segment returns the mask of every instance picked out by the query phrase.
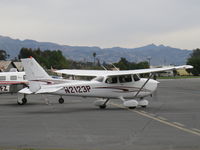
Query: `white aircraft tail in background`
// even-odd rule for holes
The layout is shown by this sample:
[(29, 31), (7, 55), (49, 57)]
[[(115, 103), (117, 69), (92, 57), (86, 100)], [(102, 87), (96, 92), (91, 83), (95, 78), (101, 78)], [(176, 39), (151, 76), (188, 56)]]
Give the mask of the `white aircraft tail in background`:
[[(68, 69), (54, 71), (56, 72), (69, 75), (78, 76), (92, 76), (96, 77), (90, 81), (70, 80), (55, 80), (50, 77), (44, 70), (35, 60), (34, 58), (29, 58), (25, 59), (22, 59), (22, 61), (29, 84), (29, 88), (22, 89), (19, 93), (26, 95), (27, 94), (51, 94), (60, 96), (59, 103), (64, 103), (62, 96), (72, 96), (89, 97), (93, 97), (99, 99), (95, 103), (95, 105), (101, 108), (106, 108), (106, 105), (110, 99), (118, 99), (122, 100), (124, 106), (130, 108), (134, 108), (138, 106), (145, 107), (148, 105), (148, 101), (143, 98), (151, 95), (157, 89), (158, 81), (151, 79), (153, 73), (158, 72), (183, 68), (192, 68), (192, 66), (187, 65), (174, 67), (162, 68), (147, 69), (131, 70), (122, 71), (116, 70), (118, 71), (98, 70), (66, 70)], [(151, 73), (150, 78), (141, 78), (137, 75), (145, 73)], [(22, 104), (26, 104), (26, 96), (22, 100), (18, 100), (18, 103)]]

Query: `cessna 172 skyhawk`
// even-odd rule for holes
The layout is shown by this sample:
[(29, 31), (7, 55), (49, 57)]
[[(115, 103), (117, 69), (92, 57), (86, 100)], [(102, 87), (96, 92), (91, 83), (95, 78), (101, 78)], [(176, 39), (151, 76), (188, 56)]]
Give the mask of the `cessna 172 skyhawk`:
[[(69, 75), (80, 76), (96, 76), (91, 81), (69, 80), (64, 80), (61, 82), (54, 82), (54, 81), (35, 60), (34, 58), (28, 58), (26, 59), (21, 59), (23, 64), (27, 79), (29, 82), (29, 88), (24, 88), (18, 92), (25, 95), (28, 94), (51, 94), (60, 96), (59, 103), (65, 102), (62, 96), (70, 96), (91, 97), (98, 98), (95, 105), (101, 108), (106, 108), (106, 105), (110, 99), (118, 99), (122, 100), (124, 106), (130, 108), (134, 108), (138, 106), (145, 107), (148, 105), (148, 101), (143, 98), (150, 96), (157, 88), (158, 81), (151, 79), (153, 73), (163, 71), (184, 68), (192, 68), (192, 66), (186, 65), (182, 66), (163, 68), (147, 69), (120, 71), (93, 70), (69, 70), (65, 69), (56, 71), (57, 73), (61, 73)], [(147, 78), (141, 78), (137, 75), (145, 73), (151, 73), (150, 77), (146, 79)], [(20, 99), (18, 97), (18, 103), (23, 104), (27, 103), (26, 97)]]

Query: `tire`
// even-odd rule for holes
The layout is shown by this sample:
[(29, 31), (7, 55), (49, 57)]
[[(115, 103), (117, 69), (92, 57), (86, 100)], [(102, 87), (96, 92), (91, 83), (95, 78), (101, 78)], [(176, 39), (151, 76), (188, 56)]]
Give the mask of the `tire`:
[(26, 98), (22, 98), (22, 103), (25, 104), (27, 103), (27, 99)]
[(129, 107), (129, 109), (135, 109), (137, 107)]
[(61, 98), (57, 101), (61, 104), (65, 103), (64, 102), (64, 99), (62, 98)]
[(148, 106), (144, 105), (140, 107), (145, 108)]
[(20, 105), (24, 105), (23, 101), (22, 103), (18, 101), (17, 100), (17, 104)]
[(105, 109), (106, 107), (106, 105), (100, 105), (99, 108), (101, 109)]

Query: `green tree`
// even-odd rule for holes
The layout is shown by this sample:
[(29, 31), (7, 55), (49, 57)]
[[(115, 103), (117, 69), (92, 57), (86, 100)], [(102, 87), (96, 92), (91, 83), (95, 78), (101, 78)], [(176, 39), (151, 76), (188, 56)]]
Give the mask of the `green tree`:
[(149, 68), (149, 63), (146, 61), (137, 63), (133, 62), (130, 62), (125, 59), (127, 58), (121, 58), (119, 62), (118, 63), (114, 63), (115, 66), (119, 68), (121, 69), (119, 70), (129, 70), (140, 69), (144, 69)]
[(127, 59), (122, 57), (119, 62), (114, 64), (116, 67), (120, 68), (120, 70), (129, 70), (130, 66), (129, 67), (130, 63), (126, 60)]
[(96, 52), (93, 53), (94, 60), (94, 64), (95, 66), (96, 58)]
[(200, 49), (198, 48), (194, 50), (193, 50), (192, 54), (190, 56), (187, 61), (188, 66), (189, 65), (192, 65), (194, 68), (188, 71), (191, 72), (193, 75), (198, 76), (200, 73)]
[(19, 57), (20, 58), (27, 58), (31, 56), (35, 58), (38, 62), (40, 64), (44, 67), (49, 69), (50, 68), (52, 67), (58, 69), (68, 68), (69, 66), (69, 60), (68, 60), (63, 56), (61, 51), (59, 50), (53, 50), (55, 51), (47, 50), (43, 51), (38, 48), (38, 49), (31, 50), (33, 49), (29, 48), (23, 48), (20, 50)]
[(29, 58), (30, 56), (35, 57), (33, 50), (30, 48), (21, 48), (21, 49), (18, 56), (19, 59), (24, 58)]
[(141, 62), (140, 61), (137, 65), (136, 63), (136, 68), (134, 69), (144, 69), (149, 68), (149, 62), (145, 61)]
[(6, 60), (9, 56), (5, 50), (0, 50), (0, 60)]

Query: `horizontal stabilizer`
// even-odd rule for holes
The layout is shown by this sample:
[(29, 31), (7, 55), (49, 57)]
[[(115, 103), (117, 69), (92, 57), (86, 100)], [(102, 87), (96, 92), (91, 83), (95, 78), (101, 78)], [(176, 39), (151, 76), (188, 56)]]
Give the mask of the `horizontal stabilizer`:
[(32, 93), (29, 88), (25, 87), (27, 88), (24, 88), (19, 91), (18, 92), (18, 93), (23, 94), (32, 94)]
[(42, 88), (36, 92), (36, 94), (49, 93), (57, 92), (58, 91), (64, 88), (62, 87), (50, 87), (46, 88)]

